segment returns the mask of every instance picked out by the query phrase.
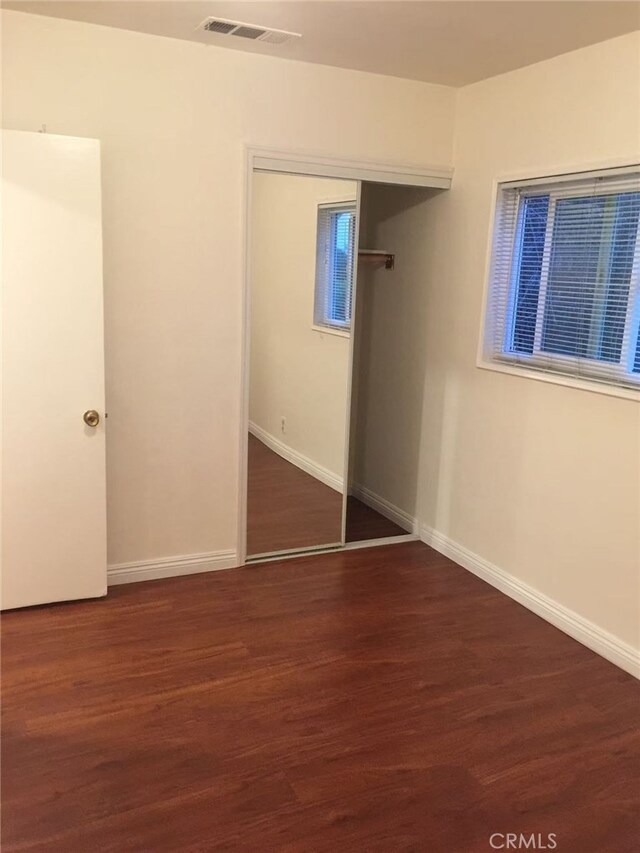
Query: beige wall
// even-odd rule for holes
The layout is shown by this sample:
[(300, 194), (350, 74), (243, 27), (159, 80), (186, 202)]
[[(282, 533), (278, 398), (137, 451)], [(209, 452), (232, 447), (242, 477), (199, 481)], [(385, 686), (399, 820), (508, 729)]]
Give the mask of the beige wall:
[[(327, 470), (338, 480), (343, 481), (345, 425), (348, 383), (349, 337), (319, 331), (313, 328), (318, 204), (336, 201), (356, 201), (356, 182), (263, 173), (255, 173), (252, 186), (251, 325), (250, 395), (249, 421), (314, 464)], [(281, 417), (287, 418), (285, 432), (281, 428)]]
[(108, 412), (108, 515), (110, 563), (209, 552), (236, 547), (240, 395), (244, 145), (249, 144), (349, 158), (450, 165), (455, 91), (445, 87), (276, 59), (107, 28), (6, 11), (2, 14), (3, 126), (35, 131), (45, 122), (50, 133), (97, 137), (102, 141), (105, 283), (106, 367)]
[(426, 372), (419, 513), (423, 522), (630, 644), (638, 646), (640, 593), (640, 409), (637, 402), (476, 368), (493, 181), (497, 176), (527, 170), (542, 174), (618, 158), (638, 161), (640, 137), (640, 34), (633, 34), (464, 88), (458, 94), (453, 189), (433, 199), (432, 240), (438, 248), (424, 269), (430, 291), (426, 327)]

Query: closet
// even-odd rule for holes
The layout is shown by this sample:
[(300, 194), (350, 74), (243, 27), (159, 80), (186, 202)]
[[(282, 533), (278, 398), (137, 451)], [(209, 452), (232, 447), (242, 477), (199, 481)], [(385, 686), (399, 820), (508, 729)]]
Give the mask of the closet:
[(425, 408), (424, 394), (427, 353), (425, 335), (433, 243), (437, 226), (437, 208), (451, 181), (439, 176), (418, 186), (262, 169), (252, 173), (248, 236), (247, 387), (244, 538), (247, 561), (301, 553), (399, 541), (416, 537), (418, 479), (425, 474), (420, 467), (420, 437)]

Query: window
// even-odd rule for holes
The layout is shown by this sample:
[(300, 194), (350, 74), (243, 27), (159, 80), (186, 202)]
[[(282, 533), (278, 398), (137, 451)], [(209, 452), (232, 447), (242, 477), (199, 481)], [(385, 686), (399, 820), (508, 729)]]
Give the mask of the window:
[(534, 370), (598, 380), (625, 387), (640, 388), (640, 241), (638, 236), (640, 213), (640, 171), (610, 170), (579, 177), (499, 185), (485, 332), (485, 354), (493, 363), (514, 364)]
[(318, 212), (316, 278), (314, 313), (314, 324), (346, 331), (350, 329), (351, 319), (355, 234), (355, 203), (350, 203), (319, 205)]

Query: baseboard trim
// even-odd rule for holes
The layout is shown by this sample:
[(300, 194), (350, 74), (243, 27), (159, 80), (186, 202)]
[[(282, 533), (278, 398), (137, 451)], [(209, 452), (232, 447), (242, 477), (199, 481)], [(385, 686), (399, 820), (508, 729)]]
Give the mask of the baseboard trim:
[(341, 493), (343, 489), (343, 480), (339, 475), (320, 465), (304, 455), (293, 449), (254, 423), (249, 421), (249, 433), (258, 439), (270, 449), (286, 460), (331, 488)]
[(640, 651), (621, 640), (595, 624), (524, 583), (453, 540), (427, 526), (423, 526), (420, 531), (420, 537), (423, 542), (488, 583), (604, 658), (635, 677), (640, 679)]
[(107, 574), (107, 586), (187, 575), (227, 569), (238, 566), (236, 550), (222, 551), (169, 557), (151, 560), (108, 565)]
[(350, 488), (349, 493), (366, 505), (373, 509), (411, 534), (418, 534), (418, 524), (416, 519), (410, 515), (364, 486), (357, 484), (352, 484)]

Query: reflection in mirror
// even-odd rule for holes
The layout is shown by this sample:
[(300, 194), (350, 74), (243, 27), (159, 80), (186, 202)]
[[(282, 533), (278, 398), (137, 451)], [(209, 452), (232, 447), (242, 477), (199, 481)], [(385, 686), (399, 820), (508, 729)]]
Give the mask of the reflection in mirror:
[(247, 498), (247, 556), (252, 557), (278, 552), (291, 552), (342, 543), (342, 526), (353, 270), (354, 266), (357, 185), (353, 182), (302, 176), (255, 172), (252, 187), (250, 281), (251, 318), (249, 400), (249, 440)]

